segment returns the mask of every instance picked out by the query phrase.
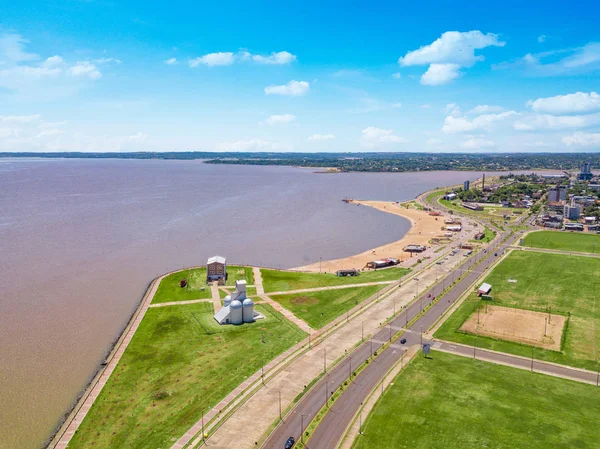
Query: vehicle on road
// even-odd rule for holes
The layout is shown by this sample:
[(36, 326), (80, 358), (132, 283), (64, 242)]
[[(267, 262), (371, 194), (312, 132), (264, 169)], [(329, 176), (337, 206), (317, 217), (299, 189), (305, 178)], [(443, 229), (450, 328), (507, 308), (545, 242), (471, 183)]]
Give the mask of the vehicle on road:
[(289, 437), (284, 446), (284, 449), (290, 449), (294, 446), (295, 442), (295, 441), (294, 437)]
[(400, 341), (401, 344), (405, 344), (407, 340), (405, 339), (407, 338), (402, 338)]

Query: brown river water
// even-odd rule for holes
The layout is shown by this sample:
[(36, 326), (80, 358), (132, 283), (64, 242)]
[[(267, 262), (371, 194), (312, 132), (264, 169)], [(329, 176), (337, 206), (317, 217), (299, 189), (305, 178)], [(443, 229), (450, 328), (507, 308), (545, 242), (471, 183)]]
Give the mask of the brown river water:
[(288, 167), (262, 167), (210, 165), (197, 161), (127, 160), (66, 160), (0, 159), (0, 449), (40, 448), (98, 367), (134, 310), (151, 279), (167, 271), (203, 264), (214, 253), (228, 257), (228, 262), (288, 268), (320, 260), (348, 256), (401, 238), (410, 226), (407, 220), (364, 207), (345, 204), (340, 199), (349, 198), (403, 201), (431, 188), (475, 179), (480, 173), (440, 172), (389, 174), (315, 174), (311, 170)]

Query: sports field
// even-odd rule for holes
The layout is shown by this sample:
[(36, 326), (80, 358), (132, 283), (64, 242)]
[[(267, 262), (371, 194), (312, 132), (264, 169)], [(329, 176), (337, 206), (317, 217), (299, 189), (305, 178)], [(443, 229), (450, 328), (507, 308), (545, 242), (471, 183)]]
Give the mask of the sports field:
[(523, 246), (538, 248), (553, 249), (558, 250), (579, 252), (600, 254), (600, 235), (555, 231), (536, 231), (526, 235), (523, 242)]
[[(206, 268), (202, 267), (176, 272), (167, 276), (162, 280), (151, 303), (158, 303), (199, 299), (207, 299), (211, 298), (211, 286), (206, 284)], [(252, 268), (240, 266), (227, 266), (228, 278), (226, 284), (228, 286), (234, 286), (236, 280), (246, 280), (248, 285), (252, 285), (254, 281)], [(187, 279), (187, 286), (183, 288), (180, 285), (180, 280)]]
[(352, 449), (478, 449), (482, 448), (505, 449), (548, 449), (597, 448), (600, 434), (596, 421), (600, 413), (600, 389), (593, 386), (439, 352), (432, 350), (431, 359), (426, 359), (420, 354), (394, 381), (369, 415), (363, 427), (363, 435), (357, 437)]
[(69, 449), (84, 448), (168, 448), (201, 418), (201, 413), (216, 404), (263, 365), (305, 337), (305, 333), (267, 305), (257, 305), (256, 309), (266, 316), (265, 320), (239, 326), (218, 326), (213, 318), (213, 306), (209, 303), (191, 304), (149, 309), (121, 360), (69, 445)]
[[(511, 307), (555, 314), (561, 314), (567, 318), (564, 328), (560, 351), (541, 349), (535, 349), (535, 358), (573, 366), (596, 370), (600, 353), (600, 303), (598, 299), (600, 288), (600, 258), (520, 251), (513, 251), (495, 268), (484, 281), (492, 285), (492, 304), (500, 306)], [(473, 293), (461, 305), (435, 333), (436, 338), (472, 345), (474, 341), (473, 335), (460, 330), (463, 325), (477, 310), (484, 302)], [(477, 346), (525, 356), (531, 357), (531, 345), (510, 342), (498, 337), (477, 337)]]
[(386, 286), (383, 285), (370, 286), (319, 291), (317, 292), (275, 295), (269, 296), (274, 300), (278, 302), (284, 307), (315, 329), (319, 329), (364, 301)]
[(266, 293), (333, 286), (383, 281), (393, 281), (398, 280), (407, 273), (407, 269), (398, 267), (377, 270), (361, 272), (359, 276), (339, 277), (334, 274), (324, 273), (310, 273), (261, 269), (264, 289)]

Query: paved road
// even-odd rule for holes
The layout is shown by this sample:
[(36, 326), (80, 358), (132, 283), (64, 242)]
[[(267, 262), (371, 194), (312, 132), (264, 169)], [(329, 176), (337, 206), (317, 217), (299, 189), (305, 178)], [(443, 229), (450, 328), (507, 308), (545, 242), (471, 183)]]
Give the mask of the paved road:
[[(327, 414), (312, 436), (308, 447), (322, 449), (335, 448), (356, 412), (369, 393), (381, 380), (384, 376), (401, 358), (406, 347), (421, 343), (421, 332), (430, 328), (463, 294), (477, 279), (485, 269), (495, 262), (502, 252), (521, 235), (512, 236), (505, 244), (494, 243), (487, 251), (479, 251), (455, 270), (461, 274), (482, 259), (481, 264), (471, 271), (448, 292), (442, 300), (433, 305), (423, 316), (410, 326), (404, 336), (407, 340), (406, 345), (393, 344), (379, 355), (374, 362), (370, 363), (350, 385), (332, 406), (331, 412)], [(298, 442), (304, 428), (325, 403), (325, 397), (340, 386), (348, 378), (351, 366), (356, 366), (371, 355), (371, 346), (375, 352), (391, 335), (399, 330), (420, 313), (423, 307), (443, 290), (441, 282), (424, 292), (420, 299), (414, 302), (387, 326), (379, 331), (373, 338), (360, 346), (316, 384), (299, 402), (292, 412), (276, 429), (262, 447), (268, 449), (282, 448), (285, 441), (289, 436), (294, 436)], [(455, 272), (447, 274), (445, 286), (452, 282)]]
[(439, 341), (432, 344), (435, 349), (457, 355), (476, 358), (482, 360), (512, 366), (519, 368), (574, 380), (595, 385), (599, 383), (600, 377), (599, 373), (579, 369), (536, 360), (535, 358), (529, 358), (516, 356), (509, 354), (477, 348), (476, 346), (468, 346), (455, 343)]

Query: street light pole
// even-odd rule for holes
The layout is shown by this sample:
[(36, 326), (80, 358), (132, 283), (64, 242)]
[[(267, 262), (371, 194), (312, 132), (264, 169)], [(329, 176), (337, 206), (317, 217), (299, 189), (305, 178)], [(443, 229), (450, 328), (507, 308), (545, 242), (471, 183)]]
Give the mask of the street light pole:
[(281, 390), (278, 391), (279, 403), (279, 416), (281, 421), (283, 421), (282, 416), (281, 399)]
[(324, 373), (326, 373), (326, 347), (324, 350), (324, 356), (323, 360), (324, 368)]
[(305, 415), (303, 414), (301, 414), (301, 442), (304, 443), (303, 439), (304, 433), (304, 427), (303, 420)]

